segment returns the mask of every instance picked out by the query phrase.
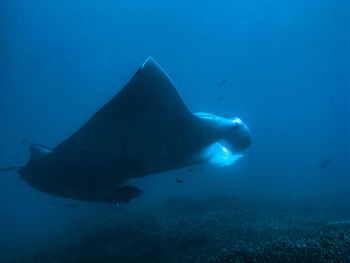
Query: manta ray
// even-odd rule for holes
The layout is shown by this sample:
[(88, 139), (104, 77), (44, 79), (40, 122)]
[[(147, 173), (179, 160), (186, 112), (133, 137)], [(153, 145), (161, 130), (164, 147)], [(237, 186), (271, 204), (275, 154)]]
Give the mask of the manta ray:
[(0, 169), (1, 171), (16, 170), (24, 181), (37, 190), (61, 197), (94, 202), (128, 202), (140, 195), (142, 191), (136, 187), (127, 184), (129, 180), (197, 164), (209, 163), (222, 166), (230, 165), (242, 156), (242, 151), (251, 144), (251, 134), (247, 126), (238, 118), (229, 118), (203, 112), (192, 113), (186, 105), (174, 84), (167, 74), (154, 59), (148, 57), (127, 84), (106, 104), (87, 121), (84, 125), (68, 138), (52, 149), (36, 144), (31, 145), (29, 161), (24, 166)]

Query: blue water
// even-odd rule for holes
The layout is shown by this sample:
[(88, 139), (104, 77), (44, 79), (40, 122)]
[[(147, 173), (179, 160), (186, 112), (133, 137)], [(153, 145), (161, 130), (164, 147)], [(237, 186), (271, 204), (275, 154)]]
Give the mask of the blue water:
[[(64, 140), (80, 127), (124, 86), (148, 55), (154, 57), (171, 77), (192, 112), (203, 111), (221, 115), (238, 116), (251, 128), (253, 144), (233, 166), (223, 167), (208, 166), (202, 172), (188, 173), (186, 169), (147, 177), (136, 183), (143, 188), (144, 194), (130, 205), (151, 206), (173, 197), (202, 198), (231, 195), (241, 198), (259, 199), (266, 198), (277, 199), (281, 196), (298, 196), (316, 200), (347, 201), (350, 190), (350, 1), (315, 0), (261, 1), (248, 0), (190, 1), (178, 0), (90, 1), (45, 1), (13, 0), (0, 3), (0, 167), (23, 165), (29, 159), (28, 145), (35, 143), (53, 147)], [(59, 238), (62, 233), (86, 227), (110, 213), (110, 206), (79, 202), (79, 209), (73, 209), (68, 204), (72, 201), (41, 193), (27, 185), (15, 173), (9, 172), (0, 175), (0, 256), (25, 253), (34, 249), (45, 241)], [(176, 176), (185, 180), (183, 184), (175, 183)], [(332, 160), (326, 167), (321, 167), (324, 160)]]

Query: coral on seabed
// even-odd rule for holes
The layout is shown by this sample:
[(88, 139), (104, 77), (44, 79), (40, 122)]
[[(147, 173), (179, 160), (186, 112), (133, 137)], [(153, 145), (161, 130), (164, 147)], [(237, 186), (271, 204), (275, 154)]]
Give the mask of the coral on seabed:
[(186, 262), (208, 262), (217, 263), (242, 262), (246, 263), (255, 262), (259, 263), (278, 262), (350, 262), (350, 229), (349, 214), (342, 211), (338, 213), (328, 212), (320, 205), (314, 204), (306, 208), (299, 204), (286, 204), (284, 200), (281, 204), (271, 202), (241, 201), (234, 197), (213, 198), (199, 200), (180, 198), (170, 199), (163, 204), (152, 208), (138, 208), (131, 206), (122, 207), (116, 212), (94, 224), (84, 231), (73, 233), (55, 240), (50, 244), (35, 250), (31, 256), (2, 260), (7, 263), (49, 262), (120, 262), (124, 263), (161, 262), (181, 263)]
[(213, 257), (210, 262), (214, 263), (229, 263), (233, 262), (238, 263), (248, 263), (252, 262), (263, 263), (288, 262), (296, 262), (319, 263), (319, 262), (330, 263), (350, 262), (350, 223), (340, 223), (323, 227), (317, 235), (295, 242), (267, 242), (259, 246), (252, 248), (247, 247), (237, 249), (231, 252), (226, 252), (219, 256)]

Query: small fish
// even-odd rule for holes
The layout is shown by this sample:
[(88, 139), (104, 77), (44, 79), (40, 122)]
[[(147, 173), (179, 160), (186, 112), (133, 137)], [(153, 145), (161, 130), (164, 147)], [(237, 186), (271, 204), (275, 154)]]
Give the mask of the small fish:
[(188, 171), (189, 172), (193, 172), (195, 170), (193, 168), (189, 168)]
[(329, 73), (327, 71), (323, 71), (322, 73), (323, 75), (327, 75)]
[(57, 204), (53, 201), (50, 201), (50, 204), (54, 206), (55, 205)]
[(330, 160), (323, 160), (325, 161), (321, 162), (320, 167), (323, 168), (327, 168), (328, 165), (331, 164), (332, 161)]
[(78, 204), (74, 203), (70, 203), (66, 204), (66, 207), (75, 208), (79, 207), (78, 206)]
[(183, 183), (184, 181), (184, 180), (177, 178), (176, 181), (178, 183)]
[(315, 42), (317, 41), (312, 41), (311, 43), (311, 47), (314, 48), (318, 48), (320, 46), (319, 43)]
[(335, 97), (331, 96), (328, 98), (331, 103), (334, 99), (334, 98)]
[(203, 170), (204, 168), (200, 166), (196, 168), (199, 170)]
[(241, 201), (238, 197), (232, 196), (232, 201), (236, 203), (241, 203)]
[(173, 198), (168, 198), (167, 202), (169, 203), (167, 204), (174, 204), (175, 203), (175, 199)]
[(225, 99), (223, 97), (219, 97), (218, 96), (217, 101), (221, 101)]
[(222, 80), (219, 84), (219, 86), (221, 86), (225, 84), (226, 83), (226, 79)]
[(22, 140), (21, 141), (22, 144), (24, 144), (28, 142), (30, 138), (28, 137)]
[(115, 202), (114, 205), (117, 211), (120, 211), (121, 207), (120, 203), (119, 202)]

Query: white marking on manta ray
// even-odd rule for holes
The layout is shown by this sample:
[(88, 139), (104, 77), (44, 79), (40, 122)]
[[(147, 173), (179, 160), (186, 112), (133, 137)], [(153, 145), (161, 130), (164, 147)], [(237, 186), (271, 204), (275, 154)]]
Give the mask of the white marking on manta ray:
[(225, 147), (221, 144), (217, 142), (209, 146), (200, 152), (197, 158), (198, 158), (203, 161), (214, 165), (223, 166), (227, 166), (231, 165), (237, 161), (239, 159), (243, 157), (243, 154), (239, 153), (237, 154), (233, 154), (232, 151)]

